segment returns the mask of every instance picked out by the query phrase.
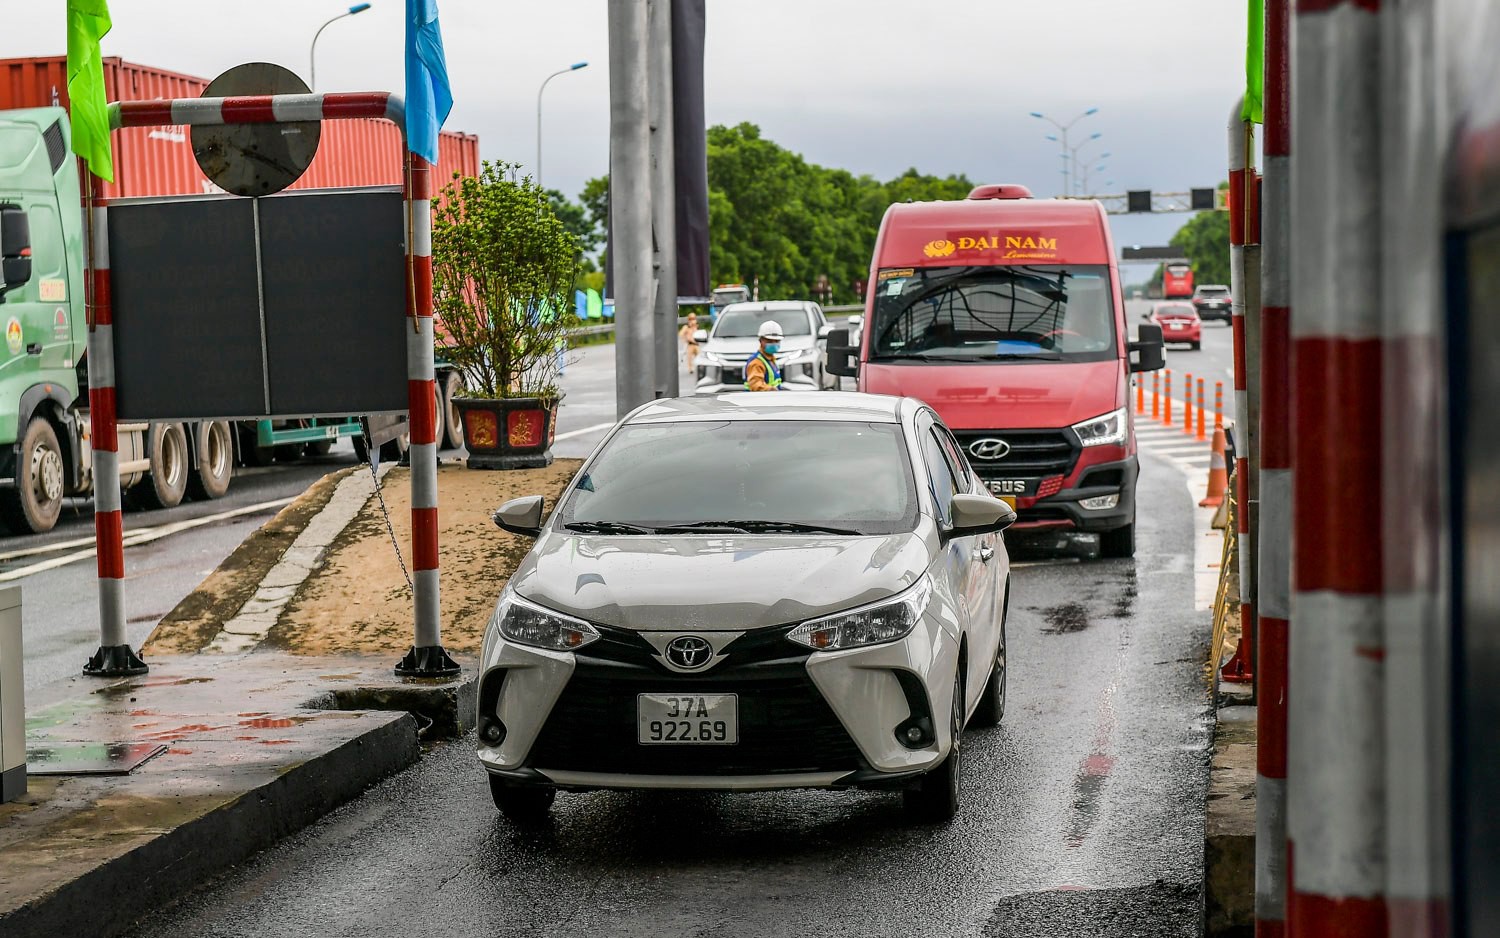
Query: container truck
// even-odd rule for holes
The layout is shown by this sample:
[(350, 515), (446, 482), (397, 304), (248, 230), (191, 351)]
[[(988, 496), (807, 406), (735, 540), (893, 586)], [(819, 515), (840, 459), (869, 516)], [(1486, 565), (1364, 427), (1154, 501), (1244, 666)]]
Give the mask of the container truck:
[[(65, 58), (0, 60), (0, 249), (5, 279), (0, 285), (0, 321), (6, 329), (6, 348), (0, 351), (0, 518), (13, 531), (47, 531), (56, 523), (65, 497), (90, 495), (92, 483), (88, 417), (83, 235), (78, 169), (70, 149), (71, 130), (65, 109)], [(326, 451), (338, 437), (352, 436), (358, 453), (364, 440), (357, 417), (332, 420), (126, 424), (120, 426), (121, 479), (127, 505), (170, 508), (189, 494), (211, 499), (227, 492), (236, 460), (254, 465)], [(134, 128), (114, 134), (115, 181), (106, 187), (106, 197), (181, 195), (219, 191), (197, 168), (184, 128)], [(327, 122), (317, 158), (293, 188), (400, 184), (400, 137), (395, 127), (379, 120)], [(207, 81), (106, 58), (106, 87), (112, 100), (197, 96)], [(479, 162), (476, 136), (443, 133), (438, 178), (477, 173)], [(459, 376), (444, 368), (438, 378), (440, 426), (450, 414)], [(445, 429), (449, 446), (461, 442), (461, 430), (453, 423)]]

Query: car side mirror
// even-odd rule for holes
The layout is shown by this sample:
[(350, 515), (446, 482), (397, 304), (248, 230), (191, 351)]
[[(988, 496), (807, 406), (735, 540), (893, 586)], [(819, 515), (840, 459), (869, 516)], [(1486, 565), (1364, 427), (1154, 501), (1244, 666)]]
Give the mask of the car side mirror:
[(1140, 324), (1138, 329), (1136, 342), (1129, 343), (1128, 350), (1139, 357), (1130, 362), (1129, 369), (1131, 373), (1159, 370), (1164, 367), (1165, 361), (1162, 327), (1155, 324)]
[(818, 333), (818, 337), (820, 340), (827, 339), (833, 330), (833, 326), (825, 323), (825, 324), (819, 327)]
[(534, 537), (539, 536), (543, 519), (544, 501), (543, 496), (527, 496), (509, 500), (492, 513), (492, 521), (501, 529), (515, 534)]
[(826, 356), (827, 358), (826, 371), (831, 374), (846, 377), (856, 377), (858, 373), (858, 348), (850, 345), (850, 331), (846, 328), (839, 328), (828, 331)]
[(708, 334), (706, 330), (702, 329), (698, 329), (693, 334), (693, 341), (696, 343), (705, 343), (708, 339)]
[(27, 212), (17, 204), (0, 204), (0, 295), (24, 285), (32, 278), (31, 242), (29, 231), (29, 218)]
[(847, 327), (850, 332), (861, 327), (864, 318), (860, 315), (852, 315), (847, 318)]
[(1004, 530), (1016, 521), (1016, 511), (1006, 503), (990, 495), (958, 494), (953, 496), (950, 505), (951, 525), (945, 533), (947, 539)]

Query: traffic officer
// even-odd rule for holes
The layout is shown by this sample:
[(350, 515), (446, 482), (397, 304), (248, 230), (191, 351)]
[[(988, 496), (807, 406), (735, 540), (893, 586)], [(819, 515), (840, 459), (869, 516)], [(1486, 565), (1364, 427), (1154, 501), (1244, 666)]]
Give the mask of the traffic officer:
[(776, 391), (784, 389), (781, 370), (776, 363), (775, 356), (784, 337), (781, 326), (775, 320), (768, 320), (761, 323), (758, 329), (759, 351), (747, 362), (745, 388), (750, 391)]

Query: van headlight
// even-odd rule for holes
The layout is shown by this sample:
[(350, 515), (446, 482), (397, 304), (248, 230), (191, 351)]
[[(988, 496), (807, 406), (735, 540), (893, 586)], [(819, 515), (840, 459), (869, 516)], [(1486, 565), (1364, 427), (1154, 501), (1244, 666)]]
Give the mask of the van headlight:
[(499, 633), (506, 639), (522, 645), (557, 651), (574, 651), (598, 640), (601, 636), (595, 628), (583, 620), (551, 611), (521, 599), (512, 593), (503, 599), (500, 608), (497, 612)]
[(916, 584), (895, 598), (874, 605), (808, 621), (788, 632), (787, 639), (817, 651), (832, 651), (878, 644), (896, 640), (910, 633), (923, 614), (932, 594), (931, 581), (924, 575)]
[(1084, 447), (1108, 444), (1122, 444), (1126, 441), (1127, 421), (1126, 409), (1122, 408), (1071, 426)]

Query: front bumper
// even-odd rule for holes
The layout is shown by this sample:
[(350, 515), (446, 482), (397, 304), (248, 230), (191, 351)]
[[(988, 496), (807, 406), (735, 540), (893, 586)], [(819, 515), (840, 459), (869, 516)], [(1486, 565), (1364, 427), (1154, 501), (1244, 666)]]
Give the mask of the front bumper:
[[(478, 758), (486, 770), (517, 785), (540, 785), (574, 789), (679, 789), (758, 790), (796, 788), (899, 787), (944, 760), (952, 744), (948, 723), (931, 715), (949, 713), (958, 645), (953, 629), (943, 624), (936, 599), (921, 624), (903, 639), (878, 646), (815, 654), (785, 639), (789, 626), (748, 631), (723, 648), (723, 662), (703, 672), (684, 674), (668, 671), (639, 632), (598, 626), (605, 637), (577, 652), (553, 652), (517, 645), (490, 634), (479, 684), (480, 731), (498, 721), (505, 734), (496, 746), (479, 741)], [(641, 745), (637, 740), (637, 693), (738, 694), (739, 743), (731, 745)], [(925, 745), (909, 748), (897, 740), (896, 727), (924, 718), (931, 734)]]
[[(701, 358), (695, 368), (695, 394), (708, 394), (731, 393), (745, 390), (745, 362), (718, 363)], [(817, 390), (817, 357), (782, 366), (784, 386), (794, 390)]]
[[(1138, 458), (1132, 454), (1126, 459), (1082, 465), (1076, 468), (1070, 478), (1075, 479), (1074, 485), (1042, 498), (1017, 498), (1017, 521), (1010, 530), (1018, 532), (1036, 532), (1055, 530), (1099, 533), (1111, 531), (1132, 523), (1135, 518), (1135, 492), (1138, 473)], [(1118, 493), (1118, 501), (1114, 507), (1093, 509), (1084, 507), (1081, 503), (1088, 499), (1108, 496)]]

